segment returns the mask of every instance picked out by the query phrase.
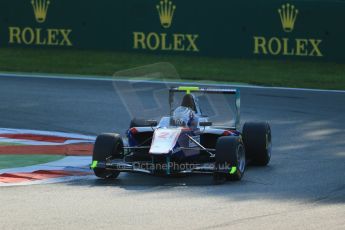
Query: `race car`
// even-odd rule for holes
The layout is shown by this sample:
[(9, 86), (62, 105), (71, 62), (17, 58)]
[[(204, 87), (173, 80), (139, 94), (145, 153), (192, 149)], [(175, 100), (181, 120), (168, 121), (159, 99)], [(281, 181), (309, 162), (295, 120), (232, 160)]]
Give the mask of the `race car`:
[[(220, 184), (228, 180), (241, 180), (248, 165), (266, 166), (270, 162), (272, 149), (270, 125), (266, 122), (246, 122), (240, 132), (240, 91), (236, 89), (225, 89), (190, 87), (182, 86), (169, 88), (169, 102), (170, 112), (168, 116), (163, 116), (159, 121), (151, 119), (133, 119), (126, 133), (126, 137), (122, 137), (118, 134), (112, 133), (101, 134), (97, 137), (94, 147), (91, 168), (97, 177), (105, 179), (117, 178), (120, 172), (141, 173), (163, 176), (173, 176), (198, 173), (212, 175), (215, 183)], [(211, 108), (215, 108), (217, 104), (219, 109), (210, 116), (205, 114), (199, 101), (200, 97)], [(182, 94), (182, 100), (176, 105), (175, 94)], [(219, 99), (212, 100), (213, 95), (225, 97), (223, 102)], [(229, 102), (234, 109), (229, 109), (229, 113), (225, 108)], [(232, 101), (225, 98), (232, 97)], [(231, 119), (230, 123), (225, 120)]]

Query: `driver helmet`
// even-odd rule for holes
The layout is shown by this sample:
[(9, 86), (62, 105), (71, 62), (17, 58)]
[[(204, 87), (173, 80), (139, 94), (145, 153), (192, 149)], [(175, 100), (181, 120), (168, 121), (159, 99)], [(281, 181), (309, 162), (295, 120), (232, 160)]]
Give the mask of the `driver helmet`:
[(176, 125), (185, 126), (189, 126), (193, 125), (195, 118), (195, 112), (188, 107), (182, 106), (180, 106), (176, 108), (173, 113), (173, 118)]

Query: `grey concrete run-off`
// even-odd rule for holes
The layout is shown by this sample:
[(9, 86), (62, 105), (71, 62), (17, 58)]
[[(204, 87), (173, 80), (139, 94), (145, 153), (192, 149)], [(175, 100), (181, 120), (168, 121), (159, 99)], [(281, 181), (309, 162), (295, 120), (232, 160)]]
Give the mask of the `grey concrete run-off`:
[[(259, 120), (270, 121), (273, 137), (273, 156), (269, 166), (262, 168), (248, 168), (242, 181), (215, 186), (210, 176), (196, 176), (181, 178), (162, 178), (139, 175), (121, 174), (117, 181), (105, 182), (95, 178), (58, 184), (0, 188), (0, 229), (186, 229), (345, 229), (345, 94), (341, 93), (247, 88), (241, 88), (242, 100), (242, 121)], [(22, 78), (0, 77), (0, 127), (73, 132), (96, 135), (103, 132), (124, 132), (128, 126), (130, 117), (116, 90), (111, 82), (56, 79)], [(143, 101), (153, 100), (150, 92), (144, 90), (138, 94)], [(162, 86), (145, 83), (137, 88), (159, 88)]]

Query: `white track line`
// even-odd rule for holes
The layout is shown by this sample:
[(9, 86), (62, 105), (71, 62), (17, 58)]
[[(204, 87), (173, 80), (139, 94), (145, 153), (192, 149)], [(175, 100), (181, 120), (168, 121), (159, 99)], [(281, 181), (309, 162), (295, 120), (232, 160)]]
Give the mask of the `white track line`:
[(0, 128), (0, 134), (26, 134), (39, 135), (61, 137), (79, 139), (88, 140), (92, 141), (96, 139), (96, 137), (95, 136), (91, 136), (79, 134), (70, 133), (51, 131), (42, 131), (36, 130), (20, 129), (4, 128)]
[(64, 145), (75, 144), (94, 143), (94, 140), (67, 140), (63, 142), (56, 142), (42, 141), (28, 140), (24, 139), (20, 139), (4, 138), (0, 137), (0, 143), (9, 143), (9, 145), (12, 143), (24, 145), (33, 146), (60, 146)]
[[(73, 171), (90, 173), (92, 172), (89, 167), (91, 162), (91, 156), (82, 157), (78, 156), (79, 157), (70, 156), (72, 157), (66, 157), (62, 159), (55, 161), (37, 165), (23, 167), (15, 168), (4, 169), (0, 170), (0, 174), (5, 173), (29, 173), (40, 170), (52, 170)], [(36, 180), (24, 182), (14, 183), (4, 183), (0, 182), (0, 187), (22, 186), (31, 185), (45, 184), (58, 183), (76, 180), (90, 178), (94, 178), (94, 175), (76, 175), (74, 176), (64, 176), (57, 178), (51, 178), (40, 180)]]
[(29, 181), (25, 182), (13, 183), (1, 183), (0, 181), (0, 187), (4, 187), (23, 186), (34, 185), (51, 184), (67, 182), (78, 180), (94, 179), (97, 178), (93, 175), (86, 175), (82, 176), (68, 176), (56, 178), (52, 178), (40, 180)]
[(338, 93), (345, 93), (345, 90), (331, 90), (319, 89), (299, 88), (277, 87), (258, 86), (252, 85), (246, 85), (226, 83), (220, 84), (222, 83), (202, 83), (190, 82), (168, 81), (170, 80), (164, 81), (137, 80), (125, 79), (114, 79), (111, 77), (97, 77), (95, 76), (85, 77), (78, 75), (68, 75), (70, 76), (62, 75), (48, 75), (48, 76), (40, 74), (26, 74), (22, 73), (18, 74), (14, 73), (0, 73), (0, 77), (7, 77), (30, 78), (36, 78), (55, 79), (74, 80), (93, 81), (97, 81), (120, 82), (140, 82), (156, 84), (160, 84), (164, 83), (169, 84), (190, 85), (199, 86), (210, 86), (222, 87), (227, 86), (239, 88), (267, 89), (272, 90), (281, 90), (300, 91), (315, 92)]
[[(72, 171), (85, 172), (90, 173), (91, 171), (89, 167), (91, 163), (91, 156), (68, 156), (59, 160), (41, 164), (21, 167), (1, 169), (0, 174), (7, 173), (30, 173), (39, 170), (53, 170)], [(18, 129), (0, 128), (0, 134), (32, 134), (50, 136), (70, 138), (81, 138), (76, 140), (68, 140), (63, 143), (54, 143), (46, 141), (38, 141), (17, 139), (7, 138), (0, 137), (0, 142), (18, 143), (31, 145), (63, 145), (77, 143), (90, 143), (94, 142), (95, 138), (94, 136), (89, 136), (78, 134), (58, 132)], [(42, 184), (64, 182), (78, 179), (86, 177), (82, 176), (76, 175), (78, 176), (64, 176), (60, 178), (52, 178), (41, 180), (36, 180), (27, 182), (15, 183), (4, 183), (0, 182), (0, 187), (6, 186), (10, 186)]]
[(67, 169), (71, 171), (89, 171), (89, 167), (91, 163), (92, 159), (91, 156), (68, 156), (59, 160), (37, 165), (27, 166), (15, 168), (11, 168), (3, 169), (0, 170), (0, 174), (5, 173), (28, 173), (33, 172), (39, 170), (65, 170)]

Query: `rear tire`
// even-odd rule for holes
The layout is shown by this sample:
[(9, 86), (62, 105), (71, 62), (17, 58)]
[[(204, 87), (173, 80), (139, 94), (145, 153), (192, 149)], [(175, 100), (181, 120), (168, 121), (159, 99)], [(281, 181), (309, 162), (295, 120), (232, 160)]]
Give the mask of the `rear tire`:
[(271, 158), (272, 143), (271, 140), (271, 132), (270, 125), (266, 122), (248, 122), (244, 124), (242, 135), (243, 133), (243, 137), (244, 145), (246, 150), (247, 156), (253, 165), (262, 166), (266, 166), (269, 162)]
[(225, 182), (227, 180), (231, 180), (236, 181), (241, 180), (244, 173), (246, 166), (245, 151), (240, 137), (232, 136), (225, 136), (223, 137), (219, 137), (217, 141), (216, 148), (216, 160), (215, 165), (214, 180), (216, 184), (220, 184)]
[[(109, 158), (112, 159), (119, 159), (123, 157), (123, 142), (119, 134), (102, 134), (97, 137), (94, 147), (93, 154), (93, 161), (104, 162), (106, 162)], [(118, 177), (119, 173), (120, 172), (109, 171), (105, 169), (97, 167), (93, 169), (96, 176), (100, 178), (107, 179), (113, 179)]]

